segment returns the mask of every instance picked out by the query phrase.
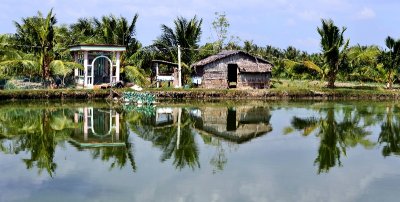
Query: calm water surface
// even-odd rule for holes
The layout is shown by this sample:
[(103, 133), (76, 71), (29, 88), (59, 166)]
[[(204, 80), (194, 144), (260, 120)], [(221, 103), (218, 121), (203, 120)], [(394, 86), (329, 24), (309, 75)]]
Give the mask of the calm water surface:
[(0, 103), (0, 201), (218, 201), (397, 201), (400, 197), (400, 104), (392, 102), (239, 102), (190, 103), (162, 103), (155, 107), (114, 106), (101, 102), (84, 103), (18, 102)]

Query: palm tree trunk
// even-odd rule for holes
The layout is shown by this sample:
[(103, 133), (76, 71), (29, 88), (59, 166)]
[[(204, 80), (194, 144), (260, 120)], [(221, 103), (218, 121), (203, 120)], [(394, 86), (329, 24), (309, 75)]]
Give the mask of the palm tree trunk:
[(393, 87), (392, 72), (393, 71), (389, 71), (388, 76), (387, 88), (391, 90)]
[(334, 82), (335, 84), (336, 76), (335, 71), (331, 70), (330, 72), (329, 70), (328, 77), (328, 82), (327, 87), (329, 88), (333, 88), (335, 87)]

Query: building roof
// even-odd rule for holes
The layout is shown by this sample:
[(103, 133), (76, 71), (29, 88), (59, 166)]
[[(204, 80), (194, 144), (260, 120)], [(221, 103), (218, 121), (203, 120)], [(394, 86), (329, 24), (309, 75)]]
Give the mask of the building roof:
[(171, 62), (162, 60), (153, 60), (150, 62), (155, 63), (163, 64), (167, 65), (178, 66), (178, 64), (176, 63)]
[(75, 51), (97, 51), (114, 52), (121, 52), (126, 51), (126, 47), (121, 45), (100, 44), (99, 44), (77, 44), (79, 45), (74, 45), (69, 47), (70, 52)]
[(240, 73), (241, 72), (270, 72), (272, 69), (273, 64), (264, 59), (239, 50), (226, 50), (214, 55), (210, 56), (193, 64), (192, 63), (192, 67), (204, 66), (213, 62), (215, 62), (224, 58), (239, 54), (241, 54), (254, 58), (257, 65), (256, 64), (255, 66), (253, 61), (245, 60), (241, 60), (236, 63), (238, 65)]

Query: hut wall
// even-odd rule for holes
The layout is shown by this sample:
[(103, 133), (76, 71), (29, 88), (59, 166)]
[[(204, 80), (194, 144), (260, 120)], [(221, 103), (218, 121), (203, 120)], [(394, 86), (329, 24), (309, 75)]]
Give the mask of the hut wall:
[(239, 73), (238, 77), (237, 88), (241, 88), (245, 89), (247, 88), (258, 89), (262, 89), (269, 88), (270, 85), (271, 73)]
[[(198, 76), (202, 76), (202, 84), (199, 86), (203, 88), (216, 89), (225, 89), (229, 88), (228, 83), (228, 64), (240, 64), (241, 62), (248, 61), (252, 62), (256, 65), (254, 58), (246, 55), (237, 54), (209, 63), (202, 67), (196, 69)], [(239, 68), (237, 71), (238, 75), (237, 88), (269, 88), (270, 73), (239, 73)]]

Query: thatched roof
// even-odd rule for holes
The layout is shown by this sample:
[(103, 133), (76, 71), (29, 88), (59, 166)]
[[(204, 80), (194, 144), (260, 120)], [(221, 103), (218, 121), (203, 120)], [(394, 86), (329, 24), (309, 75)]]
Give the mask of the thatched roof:
[(196, 67), (203, 66), (234, 55), (240, 54), (245, 55), (249, 57), (254, 58), (254, 61), (245, 60), (241, 60), (236, 63), (238, 65), (240, 73), (241, 72), (270, 72), (272, 69), (272, 64), (268, 61), (259, 57), (257, 57), (243, 51), (235, 50), (226, 50), (214, 55), (210, 56), (193, 64), (192, 63), (192, 67)]

